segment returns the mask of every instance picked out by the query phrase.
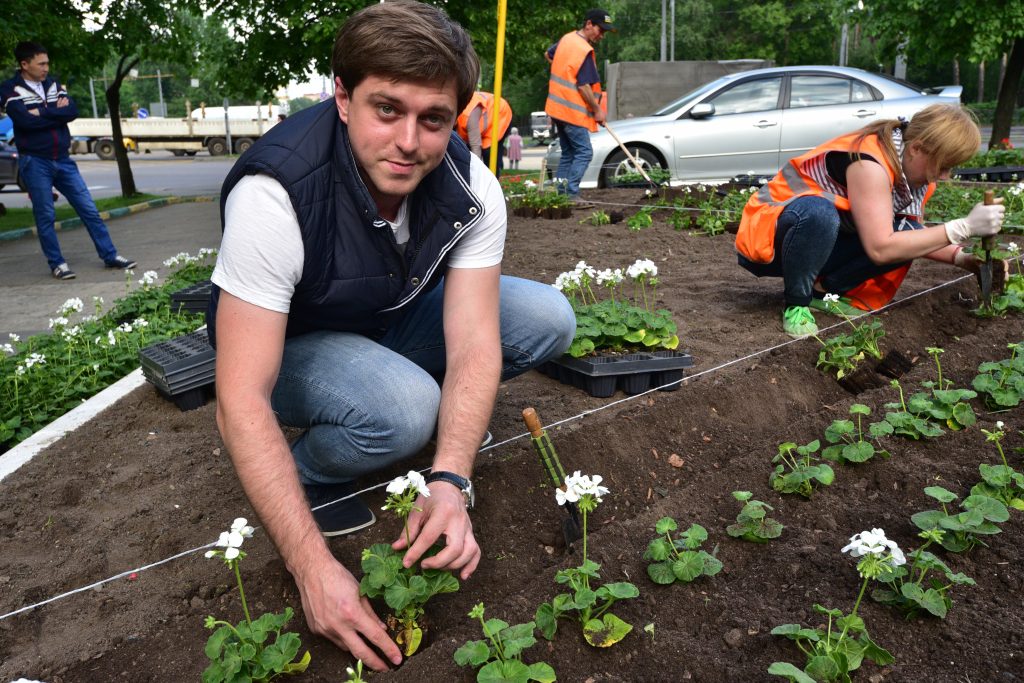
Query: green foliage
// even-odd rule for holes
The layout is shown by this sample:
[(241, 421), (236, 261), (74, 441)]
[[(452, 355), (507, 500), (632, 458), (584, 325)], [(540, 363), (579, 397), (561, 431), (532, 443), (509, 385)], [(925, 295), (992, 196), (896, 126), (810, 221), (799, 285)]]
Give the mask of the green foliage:
[(616, 174), (608, 180), (611, 187), (641, 187), (650, 186), (652, 183), (657, 186), (667, 185), (671, 178), (671, 173), (666, 169), (659, 167), (653, 167), (645, 170), (647, 177), (637, 171), (630, 171)]
[[(396, 640), (408, 657), (418, 649), (422, 639), (422, 629), (417, 622), (424, 612), (423, 606), (435, 595), (459, 591), (460, 584), (450, 571), (437, 569), (422, 569), (417, 565), (407, 568), (401, 563), (405, 553), (394, 550), (391, 545), (378, 543), (362, 551), (361, 566), (364, 574), (360, 582), (360, 594), (370, 598), (383, 598), (388, 607), (392, 610), (399, 625), (399, 633)], [(436, 554), (439, 549), (434, 548), (423, 557), (428, 557)]]
[(649, 561), (647, 571), (650, 578), (656, 583), (666, 585), (679, 581), (689, 583), (702, 576), (713, 576), (720, 572), (723, 565), (714, 555), (699, 548), (708, 537), (707, 531), (701, 525), (693, 524), (676, 538), (672, 538), (672, 532), (677, 530), (676, 521), (670, 517), (664, 517), (657, 522), (656, 529), (659, 536), (651, 541), (642, 558)]
[(871, 595), (874, 600), (895, 607), (910, 618), (925, 614), (944, 618), (953, 604), (947, 593), (953, 586), (976, 585), (973, 579), (961, 573), (955, 573), (943, 562), (932, 553), (924, 549), (932, 540), (928, 540), (926, 545), (908, 554), (910, 566), (887, 567), (876, 579), (882, 587), (874, 589)]
[(882, 357), (879, 344), (881, 338), (886, 336), (880, 320), (870, 318), (859, 324), (831, 302), (826, 300), (825, 305), (830, 307), (831, 311), (841, 316), (851, 329), (850, 333), (838, 334), (826, 340), (815, 335), (815, 339), (822, 345), (816, 365), (821, 370), (835, 373), (838, 380), (852, 373), (863, 359), (868, 356), (878, 359)]
[[(567, 353), (574, 357), (586, 356), (599, 350), (624, 351), (635, 349), (676, 349), (679, 343), (678, 328), (669, 311), (662, 309), (652, 309), (658, 282), (656, 277), (657, 269), (653, 262), (639, 260), (627, 270), (629, 275), (623, 274), (622, 269), (598, 271), (581, 261), (574, 270), (560, 274), (554, 285), (569, 299), (576, 317), (576, 333)], [(633, 282), (632, 298), (625, 291), (627, 279)], [(598, 294), (603, 288), (608, 299), (599, 299)]]
[(980, 393), (986, 406), (991, 410), (1001, 410), (1016, 407), (1024, 396), (1024, 354), (1020, 353), (1024, 347), (1024, 343), (1014, 343), (1007, 346), (1012, 350), (1010, 358), (998, 361), (981, 363), (978, 369), (979, 374), (972, 380), (972, 387)]
[(815, 455), (820, 447), (820, 442), (815, 440), (801, 447), (791, 441), (780, 445), (778, 454), (771, 461), (777, 464), (769, 480), (770, 484), (775, 491), (782, 493), (797, 493), (807, 498), (811, 497), (816, 483), (826, 486), (834, 481), (834, 472), (829, 465), (821, 462)]
[[(944, 222), (957, 218), (967, 216), (976, 204), (983, 202), (983, 189), (972, 183), (940, 182), (926, 206), (925, 218), (927, 222)], [(1021, 234), (1024, 230), (1024, 182), (1009, 187), (996, 190), (996, 197), (1002, 199), (1005, 210), (1005, 214), (1002, 234)], [(1000, 247), (1005, 249), (1006, 245)]]
[(979, 544), (985, 545), (981, 537), (1001, 533), (998, 524), (1009, 520), (1009, 513), (1004, 503), (987, 495), (973, 494), (964, 499), (959, 506), (964, 512), (952, 513), (948, 511), (947, 505), (959, 497), (942, 487), (934, 486), (923, 489), (925, 493), (942, 504), (942, 510), (929, 510), (915, 513), (910, 520), (924, 532), (932, 533), (937, 541), (948, 551), (958, 553), (967, 551)]
[(555, 596), (551, 603), (544, 603), (538, 608), (534, 620), (539, 631), (548, 640), (552, 640), (557, 632), (557, 620), (575, 612), (583, 627), (584, 637), (594, 647), (608, 647), (618, 642), (631, 631), (633, 627), (607, 611), (619, 600), (639, 597), (639, 591), (634, 584), (627, 582), (603, 584), (595, 590), (591, 589), (590, 579), (600, 579), (600, 565), (586, 558), (581, 566), (557, 571), (556, 583), (570, 586), (571, 593), (562, 593)]
[(863, 463), (878, 455), (889, 458), (889, 453), (878, 444), (878, 439), (892, 434), (892, 426), (885, 422), (870, 424), (867, 439), (862, 424), (863, 418), (870, 415), (871, 411), (868, 406), (861, 404), (852, 404), (849, 409), (850, 415), (856, 417), (856, 424), (851, 420), (836, 420), (825, 430), (825, 439), (830, 445), (822, 451), (822, 458), (839, 463)]
[(733, 491), (731, 496), (744, 504), (736, 519), (736, 523), (728, 526), (726, 530), (730, 536), (757, 543), (766, 543), (770, 540), (780, 536), (784, 528), (782, 524), (776, 520), (767, 516), (767, 511), (773, 511), (773, 507), (762, 501), (752, 499), (752, 493), (748, 491)]
[(511, 626), (500, 619), (484, 619), (484, 603), (478, 603), (468, 615), (480, 621), (486, 640), (468, 641), (454, 653), (455, 662), (461, 666), (480, 667), (476, 678), (479, 683), (499, 682), (520, 683), (535, 681), (542, 683), (552, 683), (557, 679), (551, 666), (543, 662), (527, 665), (521, 661), (522, 652), (537, 643), (534, 636), (535, 622)]
[(646, 206), (635, 213), (626, 220), (627, 226), (632, 232), (638, 232), (653, 225), (653, 219), (652, 214), (655, 209), (653, 206)]
[(982, 430), (988, 442), (994, 443), (1000, 456), (1002, 464), (992, 465), (982, 463), (979, 467), (982, 480), (971, 489), (971, 495), (985, 495), (994, 498), (1009, 507), (1024, 512), (1024, 475), (1014, 469), (1007, 461), (1001, 442), (1005, 435), (1002, 422), (998, 422), (994, 431)]
[(580, 221), (581, 224), (585, 222), (593, 226), (610, 225), (611, 220), (608, 214), (602, 210), (599, 210), (592, 213), (590, 217)]
[(856, 615), (856, 608), (848, 616), (836, 609), (831, 609), (815, 604), (814, 610), (828, 618), (826, 628), (810, 628), (797, 624), (783, 624), (772, 629), (771, 634), (785, 637), (795, 642), (808, 658), (803, 670), (788, 662), (775, 662), (768, 668), (768, 673), (802, 683), (814, 683), (824, 681), (850, 681), (849, 674), (860, 667), (865, 658), (882, 667), (895, 661), (892, 654), (872, 641), (862, 618)]
[(1004, 166), (1024, 166), (1024, 150), (1009, 148), (1011, 149), (993, 148), (984, 152), (980, 152), (958, 166), (961, 168), (986, 168)]
[(139, 366), (139, 351), (146, 346), (193, 331), (203, 323), (202, 315), (171, 311), (170, 294), (184, 287), (209, 278), (214, 250), (203, 250), (203, 255), (171, 272), (166, 283), (160, 286), (148, 283), (137, 287), (130, 270), (126, 272), (126, 296), (117, 300), (107, 312), (101, 315), (102, 299), (94, 300), (94, 315), (82, 315), (78, 321), (72, 319), (85, 308), (83, 301), (71, 299), (55, 313), (50, 333), (37, 335), (0, 346), (0, 450), (5, 450), (26, 438)]
[[(206, 643), (205, 654), (212, 661), (202, 673), (202, 683), (253, 683), (271, 680), (281, 675), (302, 673), (308, 667), (311, 657), (307, 650), (299, 661), (294, 661), (301, 646), (300, 637), (294, 633), (281, 633), (281, 629), (293, 617), (293, 610), (288, 606), (282, 614), (267, 613), (252, 622), (242, 621), (236, 626), (208, 618), (206, 624), (208, 628), (217, 628)], [(269, 642), (271, 635), (274, 642)]]
[[(908, 410), (908, 404), (905, 400), (902, 387), (898, 380), (893, 379), (890, 384), (898, 389), (900, 398), (899, 402), (886, 403), (884, 407), (890, 411), (885, 414), (884, 422), (889, 424), (894, 434), (915, 440), (940, 436), (943, 432), (940, 426), (928, 419)], [(915, 405), (919, 410), (929, 406), (923, 398)], [(880, 430), (885, 428), (871, 425), (872, 429)], [(918, 397), (927, 396), (918, 393)]]

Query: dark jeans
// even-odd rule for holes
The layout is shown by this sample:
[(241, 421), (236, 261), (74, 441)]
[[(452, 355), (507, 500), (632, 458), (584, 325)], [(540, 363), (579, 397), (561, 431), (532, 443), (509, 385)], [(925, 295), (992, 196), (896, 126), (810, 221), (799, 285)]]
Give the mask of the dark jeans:
[[(907, 262), (880, 264), (873, 263), (866, 253), (857, 233), (840, 231), (839, 212), (831, 201), (820, 197), (809, 196), (794, 199), (780, 215), (776, 227), (774, 260), (768, 264), (755, 263), (740, 255), (738, 263), (757, 277), (783, 277), (785, 306), (806, 306), (811, 302), (814, 282), (818, 279), (825, 292), (843, 294), (872, 278), (903, 266)], [(894, 230), (920, 227), (900, 217), (894, 220)]]

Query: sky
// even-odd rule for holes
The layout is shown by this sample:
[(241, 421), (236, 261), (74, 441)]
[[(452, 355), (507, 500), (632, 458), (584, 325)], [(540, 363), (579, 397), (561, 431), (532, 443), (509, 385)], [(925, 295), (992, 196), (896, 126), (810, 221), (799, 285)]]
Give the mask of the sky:
[(294, 81), (288, 84), (287, 89), (289, 99), (294, 99), (312, 93), (320, 93), (325, 86), (328, 94), (334, 94), (330, 77), (322, 77), (313, 73), (309, 73), (304, 80)]

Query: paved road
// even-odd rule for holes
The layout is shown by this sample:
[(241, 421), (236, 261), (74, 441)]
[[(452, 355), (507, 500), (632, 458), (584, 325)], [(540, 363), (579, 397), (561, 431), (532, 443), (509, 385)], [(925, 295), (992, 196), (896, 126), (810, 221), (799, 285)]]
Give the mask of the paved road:
[[(237, 157), (211, 157), (204, 151), (193, 157), (174, 157), (170, 152), (159, 151), (148, 154), (130, 154), (130, 160), (137, 189), (141, 192), (160, 195), (194, 196), (219, 194), (221, 184)], [(94, 199), (121, 195), (120, 182), (116, 162), (99, 160), (93, 155), (73, 155), (73, 159), (78, 165), (84, 179)], [(31, 206), (28, 196), (13, 186), (0, 191), (0, 201), (10, 208), (27, 207)], [(523, 170), (539, 170), (545, 147), (531, 147), (524, 150)], [(57, 205), (66, 205), (66, 201), (62, 198)]]

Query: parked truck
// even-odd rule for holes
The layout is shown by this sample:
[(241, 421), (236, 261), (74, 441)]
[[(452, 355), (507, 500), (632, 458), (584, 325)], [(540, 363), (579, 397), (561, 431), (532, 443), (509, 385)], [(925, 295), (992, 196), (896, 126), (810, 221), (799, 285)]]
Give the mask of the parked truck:
[[(230, 118), (226, 125), (222, 109), (219, 116), (207, 115), (206, 119), (193, 116), (185, 118), (121, 118), (121, 128), (128, 148), (132, 151), (169, 150), (177, 156), (192, 155), (205, 149), (213, 156), (228, 154), (228, 131), (232, 142), (233, 151), (238, 154), (245, 152), (256, 140), (278, 122), (276, 118), (270, 119), (262, 114), (247, 116), (249, 107), (228, 108)], [(68, 124), (72, 140), (71, 153), (95, 153), (101, 159), (107, 160), (115, 158), (110, 118), (79, 118)]]

